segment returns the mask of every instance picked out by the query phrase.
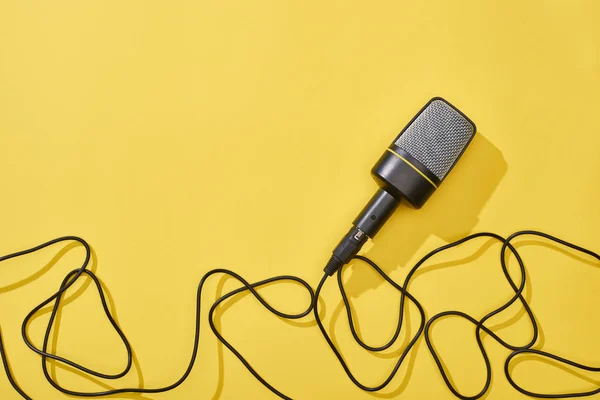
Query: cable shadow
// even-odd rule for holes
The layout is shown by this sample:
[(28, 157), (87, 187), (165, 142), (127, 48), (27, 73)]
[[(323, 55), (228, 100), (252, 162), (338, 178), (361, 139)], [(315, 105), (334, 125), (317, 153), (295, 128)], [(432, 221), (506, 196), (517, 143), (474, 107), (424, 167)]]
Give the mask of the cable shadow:
[[(407, 332), (407, 336), (398, 348), (394, 350), (387, 349), (385, 352), (378, 352), (368, 351), (372, 355), (382, 359), (391, 359), (400, 356), (402, 349), (410, 340), (409, 332), (410, 334), (410, 313), (408, 304), (410, 304), (410, 300), (406, 299), (404, 305), (404, 313), (403, 328), (402, 330)], [(338, 304), (332, 313), (329, 323), (329, 329), (331, 333), (332, 341), (337, 345), (335, 338), (335, 329), (338, 319), (340, 318), (345, 307), (343, 300), (341, 298)], [(358, 322), (359, 318), (353, 304), (349, 299), (349, 303), (353, 318), (353, 321), (356, 333), (363, 342), (368, 343), (370, 341), (365, 340)], [(384, 343), (369, 343), (373, 347), (382, 345)], [(395, 315), (399, 314), (399, 310), (393, 314)], [(347, 313), (344, 313), (344, 315), (347, 321)]]
[[(63, 298), (61, 301), (61, 308), (71, 303), (79, 298), (85, 292), (92, 282), (91, 279), (85, 279), (84, 283), (75, 291), (69, 296), (68, 292), (63, 294)], [(51, 303), (34, 314), (30, 320), (28, 326), (34, 321), (44, 315), (51, 313), (54, 306), (54, 302)], [(52, 266), (69, 251), (74, 248), (79, 246), (84, 247), (78, 243), (74, 243), (66, 246), (51, 260)], [(91, 251), (90, 260), (87, 269), (95, 274), (97, 269), (97, 257), (94, 249), (90, 246)]]
[[(381, 398), (395, 398), (402, 394), (408, 385), (414, 369), (414, 363), (420, 347), (419, 344), (423, 337), (419, 337), (409, 354), (404, 360), (402, 365), (406, 365), (406, 371), (403, 376), (401, 384), (390, 392), (369, 392), (370, 396)], [(402, 341), (395, 350), (383, 352), (375, 352), (369, 351), (369, 354), (381, 359), (391, 359), (398, 358), (409, 343), (412, 337), (410, 313), (410, 307), (405, 302), (405, 319), (403, 323), (403, 330), (406, 332)], [(340, 316), (344, 307), (343, 299), (340, 301), (332, 313), (332, 316), (329, 322), (329, 329), (330, 339), (337, 349), (342, 353), (336, 334), (336, 323)], [(357, 326), (356, 328), (357, 333), (362, 338)], [(352, 312), (355, 313), (354, 307)], [(353, 307), (351, 303), (349, 307)]]
[[(475, 252), (469, 256), (460, 259), (437, 264), (425, 265), (418, 270), (413, 276), (411, 282), (421, 275), (425, 273), (447, 268), (452, 267), (459, 266), (476, 260), (489, 250), (489, 248), (495, 244), (500, 244), (497, 240), (490, 238)], [(509, 327), (521, 319), (526, 313), (525, 309), (518, 300), (514, 304), (520, 305), (517, 312), (511, 317), (504, 321), (491, 326), (485, 326), (492, 330), (498, 330)], [(533, 291), (529, 272), (526, 268), (525, 273), (525, 286), (522, 295), (528, 305), (530, 304)], [(506, 261), (509, 266), (510, 258), (514, 257), (508, 249), (507, 251)], [(515, 284), (519, 286), (519, 281), (515, 279)], [(514, 247), (518, 250), (519, 244), (514, 245)], [(486, 335), (485, 331), (482, 331), (482, 335)], [(510, 297), (514, 296), (514, 292)], [(535, 318), (535, 313), (532, 311)], [(497, 315), (498, 316), (502, 315), (502, 313)]]
[[(407, 289), (410, 290), (410, 283), (423, 274), (429, 272), (452, 267), (457, 266), (471, 262), (477, 259), (482, 255), (494, 244), (499, 243), (493, 239), (489, 239), (474, 253), (466, 257), (456, 260), (436, 264), (424, 265), (416, 271), (408, 285)], [(354, 309), (351, 301), (349, 301), (352, 308), (353, 322), (358, 336), (364, 341), (363, 335), (361, 331), (358, 315)], [(331, 320), (333, 325), (337, 322), (343, 308), (344, 304), (341, 299), (340, 302), (332, 314)], [(373, 354), (381, 358), (392, 358), (400, 354), (396, 351), (391, 353), (375, 353)], [(356, 298), (348, 289), (346, 291), (349, 297)], [(407, 299), (405, 302), (405, 308), (410, 301)], [(406, 314), (406, 320), (410, 323), (408, 318), (409, 314)], [(408, 308), (406, 308), (404, 313), (408, 313)], [(351, 265), (352, 269), (356, 267), (355, 265)], [(385, 282), (383, 278), (380, 279)]]
[[(456, 240), (469, 234), (478, 222), (479, 215), (503, 178), (507, 170), (507, 165), (500, 151), (483, 134), (477, 133), (462, 158), (421, 210), (416, 210), (403, 203), (384, 226), (365, 255), (379, 264), (388, 275), (399, 266), (404, 267), (418, 251), (427, 239), (432, 235), (439, 237), (448, 242)], [(347, 290), (353, 293), (352, 297), (359, 297), (362, 293), (377, 288), (383, 281), (375, 277), (351, 276), (346, 283)]]
[[(223, 350), (224, 346), (221, 342), (217, 340), (217, 347), (218, 369), (218, 376), (217, 387), (212, 397), (213, 400), (217, 400), (221, 398), (222, 393), (224, 385), (224, 354)], [(213, 304), (223, 295), (223, 291), (225, 283), (229, 279), (234, 279), (229, 275), (223, 275), (219, 280), (216, 290), (215, 297)], [(215, 312), (216, 316), (217, 315), (214, 319), (214, 323), (216, 327), (220, 332), (222, 331), (221, 316), (221, 312), (218, 308)]]
[[(248, 291), (244, 291), (228, 299), (221, 303), (214, 313), (215, 319), (215, 327), (216, 325), (217, 319), (220, 319), (228, 309), (232, 307), (236, 302), (252, 294)], [(303, 318), (308, 320), (302, 321), (284, 318), (274, 315), (278, 319), (287, 324), (298, 327), (309, 327), (316, 326), (316, 321), (311, 317), (312, 313)], [(318, 299), (319, 303), (319, 315), (322, 320), (326, 315), (326, 305), (323, 299), (321, 297)], [(274, 281), (263, 285), (256, 289), (259, 294), (261, 289), (266, 288), (272, 285), (281, 284), (281, 282)], [(293, 284), (305, 290), (304, 286), (297, 282), (291, 281), (285, 284)], [(224, 293), (220, 293), (215, 300), (221, 297)], [(236, 279), (227, 275), (225, 278)], [(222, 290), (224, 283), (219, 287)]]
[[(101, 286), (106, 298), (109, 309), (113, 318), (119, 327), (122, 327), (118, 319), (117, 311), (113, 297), (107, 286), (105, 285), (103, 281), (99, 279)], [(138, 378), (138, 388), (144, 388), (144, 379), (140, 364), (136, 354), (135, 349), (131, 345), (132, 359), (133, 366)], [(146, 399), (139, 393), (137, 394), (133, 393), (131, 397), (138, 399)], [(58, 337), (58, 335), (55, 336)]]
[[(85, 374), (79, 370), (67, 365), (54, 362), (54, 364), (58, 364), (57, 368), (77, 375), (99, 386), (105, 390), (115, 390), (116, 388), (104, 382), (97, 378)], [(111, 395), (101, 396), (102, 398), (123, 399), (152, 400), (151, 398), (147, 397), (140, 393), (120, 393)], [(139, 374), (141, 371), (137, 357), (132, 349), (133, 366)], [(81, 397), (62, 393), (67, 397), (74, 399), (81, 399)]]
[[(240, 300), (252, 294), (248, 291), (244, 291), (226, 300), (215, 309), (214, 316), (214, 324), (217, 330), (222, 333), (222, 325), (221, 320), (226, 311), (228, 310)], [(224, 345), (218, 340), (217, 347), (218, 369), (218, 378), (217, 387), (212, 397), (212, 400), (217, 400), (221, 398), (222, 392), (224, 385), (224, 355), (223, 351)], [(305, 317), (310, 320), (301, 322), (302, 321), (288, 319), (276, 316), (279, 320), (296, 327), (311, 327), (317, 325), (312, 313)], [(226, 282), (231, 279), (236, 281), (238, 280), (229, 275), (224, 275), (218, 282), (214, 301), (216, 301), (225, 294), (223, 290)], [(319, 315), (322, 320), (326, 314), (325, 303), (323, 299), (319, 298)], [(281, 283), (274, 281), (257, 288), (258, 293), (263, 288), (267, 287), (274, 284)], [(299, 283), (293, 281), (288, 283), (294, 284), (304, 289), (304, 287)]]
[(532, 354), (525, 354), (516, 356), (513, 362), (509, 366), (509, 373), (513, 377), (514, 369), (518, 364), (529, 361), (539, 362), (566, 372), (572, 376), (597, 386), (600, 385), (600, 378), (596, 380), (587, 376), (586, 376), (574, 369), (570, 368), (566, 365), (552, 359), (539, 357)]
[[(520, 300), (517, 300), (514, 304), (518, 305), (518, 310), (508, 319), (490, 326), (486, 325), (488, 329), (495, 331), (501, 330), (510, 327), (516, 323), (527, 314)], [(527, 304), (530, 305), (532, 297), (533, 291), (530, 274), (528, 269), (525, 269), (525, 285), (522, 294), (522, 296)], [(506, 254), (506, 263), (507, 267), (510, 266), (510, 260), (515, 257), (512, 252), (507, 249)], [(525, 242), (520, 242), (512, 245), (518, 251), (519, 249)], [(518, 287), (521, 280), (513, 279), (513, 280)], [(533, 309), (530, 309), (536, 321), (538, 320)], [(504, 313), (499, 313), (491, 319), (497, 318)], [(542, 331), (538, 323), (538, 331)], [(481, 333), (484, 335), (487, 333), (483, 332)]]
[[(434, 328), (430, 331), (431, 344), (434, 350), (438, 355), (439, 362), (440, 362), (445, 372), (448, 379), (452, 386), (458, 390), (456, 383), (451, 373), (451, 369), (449, 369), (447, 364), (444, 360), (439, 351), (435, 345), (435, 341), (432, 336)], [(493, 388), (494, 379), (494, 375), (493, 370), (490, 376), (490, 381), (489, 388)], [(489, 389), (479, 398), (485, 400), (489, 395), (491, 391)], [(438, 322), (444, 319), (452, 317), (453, 316), (447, 316), (441, 318)]]
[[(424, 273), (468, 263), (477, 259), (487, 251), (492, 245), (498, 242), (493, 239), (488, 239), (477, 251), (470, 255), (461, 259), (422, 267), (413, 276), (413, 280)], [(553, 243), (534, 240), (525, 240), (513, 245), (517, 250), (521, 247), (532, 245), (543, 246), (571, 257), (576, 260), (594, 266), (598, 265), (596, 260), (580, 256), (571, 251)], [(530, 355), (529, 359), (546, 362), (590, 383), (599, 384), (600, 380), (594, 380), (556, 361), (544, 359)], [(408, 369), (402, 385), (390, 394), (372, 393), (373, 396), (387, 398), (399, 395), (410, 378), (414, 358), (414, 354), (410, 359)], [(331, 339), (339, 349), (335, 334), (335, 326), (345, 304), (341, 300), (332, 314), (330, 325)], [(526, 314), (524, 307), (519, 307), (519, 311), (509, 319), (490, 328), (494, 330), (510, 326)], [(526, 270), (525, 288), (523, 294), (526, 302), (530, 305), (532, 294), (532, 286), (529, 271)], [(398, 357), (406, 343), (406, 339), (402, 347), (391, 353), (371, 353), (377, 357), (384, 358)], [(542, 326), (538, 325), (538, 338), (534, 348), (543, 348), (545, 341), (545, 336)], [(452, 385), (456, 388), (456, 384), (448, 367), (442, 356), (438, 351), (440, 361)], [(357, 333), (362, 340), (363, 337), (358, 322), (358, 317), (354, 321)], [(507, 251), (507, 265), (513, 252)], [(486, 399), (491, 391), (487, 391), (481, 398)], [(357, 315), (350, 301), (350, 306), (355, 317)], [(491, 374), (491, 386), (494, 380), (494, 374)], [(410, 317), (404, 322), (410, 324)], [(432, 345), (435, 350), (435, 341), (432, 341)], [(511, 371), (515, 366), (511, 364)], [(526, 355), (521, 358), (526, 359)], [(535, 314), (532, 309), (535, 318)]]
[(77, 242), (71, 242), (70, 244), (64, 245), (62, 249), (58, 251), (54, 257), (45, 265), (35, 273), (27, 277), (16, 282), (0, 288), (0, 294), (3, 294), (19, 288), (33, 282), (41, 277), (55, 266), (58, 262), (63, 257), (70, 251), (75, 248), (79, 247), (83, 248), (83, 245)]
[(600, 262), (596, 259), (588, 255), (581, 255), (582, 253), (564, 246), (548, 240), (532, 239), (522, 240), (513, 245), (517, 250), (521, 247), (534, 245), (544, 247), (570, 257), (575, 260), (588, 265), (596, 267), (600, 267)]
[[(556, 242), (533, 239), (518, 241), (513, 246), (518, 251), (520, 248), (528, 246), (540, 246), (560, 253), (580, 262), (591, 266), (598, 267), (600, 266), (597, 260), (591, 257), (583, 255), (576, 251), (554, 243)], [(490, 329), (497, 330), (509, 327), (526, 315), (525, 309), (519, 306), (519, 310), (512, 317), (505, 321), (489, 327)], [(526, 269), (526, 284), (524, 290), (523, 295), (527, 303), (530, 304), (533, 290), (531, 283), (531, 277), (528, 269)], [(506, 258), (508, 266), (513, 254), (508, 249)], [(541, 327), (539, 323), (538, 327), (541, 332)], [(532, 308), (532, 312), (535, 317), (535, 313)], [(539, 344), (537, 341), (535, 345)]]
[[(420, 348), (420, 342), (424, 338), (420, 337), (415, 344), (407, 358), (404, 362), (406, 366), (406, 371), (399, 386), (387, 393), (377, 392), (370, 393), (373, 397), (384, 398), (394, 398), (402, 394), (408, 385), (414, 369), (414, 364)], [(410, 315), (409, 299), (404, 304), (404, 314), (403, 329), (405, 332), (403, 340), (395, 350), (387, 352), (369, 352), (374, 356), (381, 359), (389, 359), (398, 358), (411, 340), (412, 334), (411, 327), (412, 323)], [(413, 275), (413, 280), (419, 276), (427, 272), (450, 267), (467, 263), (475, 260), (487, 251), (495, 242), (491, 239), (485, 242), (475, 253), (461, 259), (422, 267)], [(329, 325), (330, 336), (332, 341), (338, 349), (340, 348), (335, 333), (335, 327), (344, 307), (343, 299), (340, 301), (332, 314)], [(351, 301), (349, 301), (353, 316), (356, 316), (353, 321), (355, 325), (357, 335), (363, 340), (363, 335), (360, 329), (357, 315)], [(347, 289), (348, 298), (356, 297)], [(377, 274), (372, 274), (378, 276), (381, 281), (386, 282), (383, 278)], [(356, 268), (355, 264), (349, 267)]]
[[(500, 244), (496, 239), (489, 238), (473, 253), (460, 259), (429, 265), (425, 265), (416, 271), (406, 288), (410, 290), (410, 283), (420, 276), (426, 273), (442, 269), (463, 265), (479, 259), (485, 253), (495, 244)], [(413, 350), (406, 361), (408, 364), (406, 372), (402, 382), (399, 386), (390, 393), (371, 393), (374, 397), (389, 398), (398, 396), (404, 391), (411, 377), (417, 353), (419, 341), (423, 339), (420, 337)], [(403, 328), (406, 332), (403, 342), (398, 348), (391, 352), (370, 352), (376, 357), (383, 359), (387, 359), (399, 357), (411, 338), (410, 331), (411, 320), (409, 308), (405, 302), (405, 315)], [(344, 303), (341, 299), (337, 306), (334, 310), (329, 325), (329, 329), (331, 333), (331, 338), (335, 345), (340, 348), (335, 335), (335, 327), (344, 307)], [(351, 300), (349, 302), (352, 312), (355, 329), (358, 336), (364, 341), (363, 335), (360, 329), (359, 319)], [(525, 299), (529, 303), (531, 295), (531, 288), (530, 279), (526, 279)], [(439, 357), (453, 385), (456, 386), (443, 359)], [(513, 319), (517, 320), (521, 317), (518, 315), (508, 321), (498, 325), (510, 325)], [(540, 339), (542, 344), (544, 339), (543, 334), (540, 328)], [(357, 298), (348, 289), (347, 291), (348, 296)], [(487, 398), (488, 392), (481, 398)], [(349, 268), (357, 268), (354, 264)], [(524, 314), (524, 310), (521, 306), (520, 310)], [(385, 281), (383, 278), (379, 277), (380, 281)]]
[[(87, 275), (83, 274), (80, 278), (85, 280), (83, 284), (75, 291), (69, 295), (69, 291), (65, 292), (60, 306), (57, 311), (49, 343), (50, 353), (57, 354), (58, 341), (60, 328), (62, 321), (62, 314), (64, 306), (68, 305), (80, 297), (92, 283), (92, 279)], [(113, 390), (117, 389), (100, 379), (89, 375), (75, 368), (52, 359), (45, 359), (49, 366), (49, 373), (53, 380), (57, 382), (57, 369), (65, 371), (76, 375), (99, 386), (105, 390)], [(115, 305), (114, 298), (102, 280), (98, 278), (105, 295), (108, 307), (112, 316), (116, 323), (120, 326)], [(132, 346), (132, 363), (138, 377), (138, 388), (142, 388), (144, 384), (143, 376), (139, 361)], [(138, 393), (121, 393), (102, 397), (107, 398), (117, 398), (143, 400), (153, 400)], [(91, 247), (91, 255), (88, 270), (95, 273), (97, 269), (97, 255), (94, 249)], [(44, 315), (52, 312), (53, 307), (52, 303), (35, 314), (30, 321), (30, 323)], [(70, 250), (81, 245), (76, 243), (65, 246), (51, 262), (57, 263), (56, 257), (60, 258)], [(68, 398), (79, 399), (81, 397), (64, 394)]]
[[(539, 356), (532, 354), (523, 354), (515, 357), (514, 361), (510, 364), (508, 369), (511, 376), (514, 376), (514, 369), (520, 364), (530, 361), (542, 363), (554, 368), (557, 368), (576, 378), (595, 385), (600, 385), (600, 378), (594, 379), (581, 373), (574, 367), (569, 366), (552, 359)], [(560, 253), (569, 257), (575, 260), (594, 267), (600, 266), (597, 260), (591, 257), (583, 256), (577, 251), (555, 243), (556, 242), (531, 239), (521, 241), (515, 244), (515, 248), (533, 245), (541, 246)], [(538, 324), (538, 340), (532, 348), (537, 349), (543, 349), (545, 342), (545, 335), (542, 324)], [(521, 310), (522, 315), (525, 310)]]

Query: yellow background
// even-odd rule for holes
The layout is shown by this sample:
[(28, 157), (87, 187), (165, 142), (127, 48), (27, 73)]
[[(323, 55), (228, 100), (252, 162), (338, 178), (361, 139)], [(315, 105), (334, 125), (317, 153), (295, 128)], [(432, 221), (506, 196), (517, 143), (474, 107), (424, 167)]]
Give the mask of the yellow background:
[[(600, 161), (600, 4), (596, 1), (389, 1), (385, 2), (305, 1), (172, 2), (124, 1), (3, 1), (0, 6), (0, 254), (21, 250), (62, 234), (80, 235), (91, 243), (97, 255), (96, 272), (108, 287), (122, 327), (134, 347), (146, 388), (175, 382), (187, 364), (193, 336), (195, 288), (203, 273), (215, 267), (231, 268), (252, 282), (277, 274), (299, 275), (315, 286), (332, 249), (376, 187), (368, 171), (392, 139), (429, 98), (443, 95), (475, 121), (480, 133), (455, 170), (421, 211), (401, 206), (365, 253), (400, 281), (414, 262), (433, 248), (475, 231), (490, 230), (505, 235), (522, 228), (541, 229), (598, 251)], [(219, 316), (223, 332), (269, 382), (291, 397), (302, 399), (450, 398), (423, 340), (390, 386), (380, 394), (365, 393), (350, 383), (310, 317), (298, 326), (278, 320), (247, 296)], [(526, 238), (520, 246), (532, 284), (526, 291), (543, 329), (543, 348), (585, 363), (598, 363), (599, 265), (557, 251)], [(54, 292), (65, 274), (80, 265), (83, 249), (69, 247), (53, 268), (43, 268), (64, 246), (59, 246), (0, 265), (0, 322), (14, 373), (24, 389), (36, 399), (63, 399), (43, 378), (39, 359), (20, 339), (20, 324), (27, 311)], [(411, 288), (430, 316), (444, 309), (459, 309), (479, 317), (511, 297), (498, 262), (499, 246), (482, 240), (433, 259), (430, 272), (417, 276)], [(250, 375), (232, 354), (219, 347), (206, 322), (207, 308), (218, 292), (237, 287), (235, 281), (214, 278), (207, 287), (200, 352), (191, 377), (175, 391), (142, 399), (251, 399), (276, 398)], [(105, 372), (118, 372), (125, 361), (124, 350), (103, 316), (95, 290), (91, 286), (63, 311), (56, 352)], [(345, 274), (363, 337), (379, 345), (393, 333), (399, 296), (363, 265), (355, 264)], [(431, 333), (461, 392), (478, 393), (484, 378), (483, 362), (476, 348), (471, 324), (451, 319), (440, 322)], [(390, 370), (393, 359), (365, 354), (351, 338), (333, 279), (324, 290), (326, 323), (357, 376), (366, 384), (377, 384)], [(548, 365), (529, 361), (515, 368), (516, 378), (528, 388), (545, 392), (596, 387)], [(523, 398), (507, 384), (501, 368), (508, 351), (486, 337), (494, 372), (489, 399)], [(517, 307), (492, 321), (513, 344), (524, 344), (532, 331)], [(279, 309), (302, 310), (309, 300), (299, 288), (283, 285), (262, 291)], [(101, 387), (58, 367), (54, 371), (63, 386), (91, 391)], [(39, 345), (47, 313), (31, 324), (31, 335)], [(18, 398), (2, 373), (0, 391), (3, 399)], [(137, 385), (139, 371), (110, 386)], [(468, 258), (448, 269), (444, 262)]]

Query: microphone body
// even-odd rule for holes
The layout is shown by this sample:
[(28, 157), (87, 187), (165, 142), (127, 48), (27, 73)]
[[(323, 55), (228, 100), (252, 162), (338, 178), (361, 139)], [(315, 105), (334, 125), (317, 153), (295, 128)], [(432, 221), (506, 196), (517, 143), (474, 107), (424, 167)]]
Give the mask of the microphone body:
[(383, 154), (370, 172), (379, 186), (378, 190), (355, 219), (351, 228), (338, 244), (324, 270), (330, 276), (357, 254), (368, 239), (374, 237), (403, 199), (416, 208), (420, 208), (439, 186), (464, 152), (476, 132), (476, 125), (454, 106), (440, 97), (435, 97), (429, 101), (405, 127)]

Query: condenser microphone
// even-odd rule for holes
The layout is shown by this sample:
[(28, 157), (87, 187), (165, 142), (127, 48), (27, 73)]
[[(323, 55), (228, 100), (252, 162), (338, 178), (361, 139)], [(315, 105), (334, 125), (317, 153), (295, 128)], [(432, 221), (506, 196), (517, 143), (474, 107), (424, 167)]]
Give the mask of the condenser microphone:
[(450, 172), (471, 141), (476, 131), (476, 125), (459, 110), (444, 99), (437, 97), (430, 100), (405, 127), (382, 155), (370, 172), (378, 184), (379, 189), (355, 219), (352, 227), (336, 247), (324, 270), (330, 276), (347, 263), (356, 255), (368, 238), (373, 238), (403, 199), (416, 208), (420, 208), (439, 186)]

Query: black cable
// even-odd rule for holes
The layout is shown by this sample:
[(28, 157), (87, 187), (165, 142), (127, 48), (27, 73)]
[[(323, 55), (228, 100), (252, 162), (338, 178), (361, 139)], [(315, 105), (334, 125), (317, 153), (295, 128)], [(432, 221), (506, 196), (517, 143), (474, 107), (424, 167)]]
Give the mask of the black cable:
[[(337, 282), (347, 313), (350, 330), (357, 343), (370, 352), (379, 352), (387, 349), (395, 343), (403, 326), (405, 297), (415, 304), (420, 314), (419, 328), (399, 357), (388, 377), (380, 385), (369, 387), (359, 382), (351, 372), (344, 359), (325, 329), (318, 313), (318, 299), (328, 276), (324, 275), (314, 292), (309, 284), (301, 278), (287, 275), (273, 277), (251, 284), (234, 272), (224, 269), (211, 270), (203, 276), (198, 286), (196, 298), (196, 327), (190, 362), (180, 379), (170, 385), (153, 389), (137, 388), (127, 388), (96, 392), (77, 392), (62, 387), (52, 378), (47, 369), (48, 358), (68, 365), (93, 376), (108, 379), (117, 379), (127, 374), (132, 364), (132, 352), (129, 342), (114, 320), (107, 305), (101, 284), (95, 274), (87, 269), (91, 256), (91, 249), (83, 239), (72, 236), (58, 238), (30, 249), (0, 257), (0, 261), (32, 253), (59, 242), (76, 241), (84, 246), (86, 253), (83, 265), (66, 276), (57, 292), (34, 308), (25, 318), (22, 325), (22, 337), (31, 350), (41, 355), (43, 372), (49, 383), (58, 390), (68, 395), (84, 397), (96, 397), (122, 393), (158, 393), (174, 389), (183, 383), (193, 368), (199, 344), (201, 299), (202, 289), (207, 279), (214, 274), (225, 274), (236, 278), (243, 286), (222, 296), (214, 302), (209, 311), (209, 325), (216, 336), (243, 364), (258, 381), (281, 398), (291, 399), (266, 382), (248, 362), (218, 331), (214, 323), (214, 312), (223, 301), (247, 290), (266, 308), (278, 317), (286, 319), (296, 319), (304, 317), (312, 311), (321, 332), (347, 374), (354, 384), (366, 391), (379, 391), (391, 382), (408, 354), (422, 334), (446, 385), (456, 397), (469, 400), (481, 398), (489, 389), (491, 381), (491, 368), (489, 358), (482, 342), (483, 331), (512, 352), (506, 358), (504, 371), (509, 383), (521, 393), (538, 398), (557, 398), (582, 397), (600, 393), (600, 387), (592, 391), (552, 394), (531, 392), (518, 385), (510, 374), (510, 362), (520, 354), (532, 354), (551, 359), (586, 371), (600, 371), (600, 367), (590, 367), (541, 350), (532, 349), (538, 338), (538, 327), (533, 312), (523, 296), (526, 278), (525, 267), (521, 256), (511, 242), (521, 235), (533, 235), (542, 237), (591, 256), (600, 261), (598, 254), (579, 246), (538, 231), (520, 231), (505, 239), (497, 234), (485, 232), (471, 235), (432, 251), (419, 260), (408, 273), (403, 285), (397, 284), (372, 261), (363, 256), (354, 257), (368, 264), (400, 293), (400, 308), (396, 330), (389, 341), (381, 346), (369, 346), (357, 334), (349, 301), (343, 285), (343, 268), (338, 269)], [(440, 252), (481, 237), (493, 238), (503, 243), (500, 255), (500, 261), (503, 272), (514, 293), (510, 300), (478, 320), (460, 311), (445, 311), (437, 314), (426, 321), (425, 311), (417, 299), (409, 293), (408, 286), (416, 271), (429, 259)], [(106, 374), (95, 371), (64, 358), (47, 352), (49, 337), (63, 295), (84, 273), (94, 281), (99, 294), (105, 314), (119, 335), (127, 351), (127, 363), (123, 371), (117, 374)], [(476, 340), (486, 366), (486, 380), (482, 388), (477, 394), (469, 396), (461, 394), (452, 384), (432, 343), (429, 332), (434, 322), (449, 316), (456, 316), (466, 319), (475, 325)], [(487, 320), (505, 310), (519, 299), (529, 318), (533, 329), (532, 339), (526, 344), (521, 346), (509, 344), (484, 325)], [(307, 310), (297, 314), (284, 313), (274, 308), (259, 295), (255, 288), (271, 283), (289, 281), (301, 284), (308, 292), (311, 300)], [(27, 337), (28, 323), (37, 312), (52, 301), (54, 302), (41, 349), (36, 348)], [(15, 390), (25, 399), (31, 399), (18, 385), (11, 371), (0, 331), (0, 354), (9, 381)], [(519, 265), (520, 279), (517, 284), (511, 277), (507, 267), (507, 248), (513, 254)]]
[[(53, 244), (65, 241), (75, 241), (81, 243), (84, 247), (86, 252), (85, 261), (81, 267), (71, 272), (66, 276), (57, 292), (34, 308), (25, 318), (22, 324), (22, 337), (29, 348), (42, 356), (42, 366), (45, 377), (52, 386), (61, 392), (71, 396), (88, 397), (95, 397), (112, 395), (122, 393), (157, 393), (169, 391), (181, 385), (188, 377), (193, 367), (197, 353), (199, 343), (200, 325), (201, 296), (203, 287), (208, 278), (215, 274), (224, 274), (232, 276), (242, 283), (242, 287), (226, 294), (217, 300), (210, 309), (209, 316), (209, 323), (213, 332), (222, 343), (237, 356), (254, 377), (275, 394), (284, 399), (290, 399), (271, 385), (255, 371), (240, 353), (229, 343), (223, 337), (214, 326), (213, 315), (216, 307), (223, 301), (230, 297), (243, 291), (249, 290), (260, 303), (271, 312), (279, 317), (286, 319), (298, 319), (307, 315), (311, 312), (314, 301), (314, 293), (310, 285), (305, 281), (297, 277), (284, 275), (270, 278), (251, 284), (239, 275), (232, 271), (224, 269), (215, 269), (208, 272), (203, 276), (198, 286), (196, 300), (196, 328), (190, 361), (183, 375), (175, 382), (167, 386), (156, 388), (127, 388), (110, 390), (98, 392), (80, 392), (67, 389), (59, 385), (48, 372), (46, 359), (49, 358), (65, 364), (91, 375), (106, 379), (115, 379), (125, 376), (132, 366), (132, 355), (131, 348), (127, 339), (114, 320), (107, 305), (103, 289), (98, 279), (93, 272), (86, 269), (91, 257), (91, 249), (84, 239), (72, 236), (58, 238), (27, 250), (0, 257), (0, 262), (12, 258), (38, 251)], [(91, 277), (99, 292), (105, 314), (121, 338), (127, 350), (127, 364), (121, 373), (111, 375), (95, 371), (64, 358), (47, 352), (47, 347), (53, 322), (59, 309), (61, 300), (64, 293), (83, 273)], [(279, 311), (270, 305), (255, 289), (261, 286), (277, 281), (290, 281), (300, 283), (309, 292), (310, 298), (309, 306), (305, 311), (298, 314), (290, 314)], [(55, 301), (47, 326), (41, 351), (35, 347), (29, 339), (27, 333), (28, 324), (32, 317), (42, 308), (53, 300)], [(9, 366), (5, 349), (0, 334), (0, 353), (8, 379), (15, 390), (25, 399), (32, 400), (19, 386), (16, 382)]]

